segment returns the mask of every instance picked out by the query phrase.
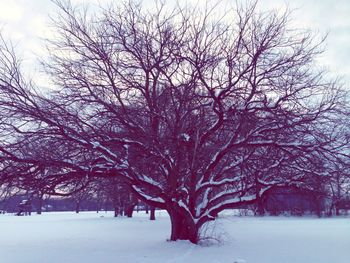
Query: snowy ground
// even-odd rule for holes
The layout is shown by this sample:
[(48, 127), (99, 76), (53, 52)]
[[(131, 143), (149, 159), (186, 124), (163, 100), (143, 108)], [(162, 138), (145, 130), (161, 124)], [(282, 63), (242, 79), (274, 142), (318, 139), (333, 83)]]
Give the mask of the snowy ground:
[(0, 263), (7, 263), (63, 263), (80, 262), (87, 263), (108, 262), (125, 263), (177, 263), (181, 262), (196, 263), (342, 263), (350, 263), (350, 218), (330, 218), (326, 219), (306, 218), (268, 217), (261, 218), (224, 216), (214, 226), (216, 236), (223, 242), (209, 246), (196, 246), (186, 242), (166, 242), (170, 229), (169, 219), (165, 212), (160, 211), (157, 215), (157, 221), (149, 221), (144, 213), (135, 214), (135, 218), (113, 218), (112, 213), (84, 213), (76, 214), (72, 212), (58, 213), (47, 213), (40, 216), (36, 215), (24, 217), (18, 217), (11, 215), (0, 215)]

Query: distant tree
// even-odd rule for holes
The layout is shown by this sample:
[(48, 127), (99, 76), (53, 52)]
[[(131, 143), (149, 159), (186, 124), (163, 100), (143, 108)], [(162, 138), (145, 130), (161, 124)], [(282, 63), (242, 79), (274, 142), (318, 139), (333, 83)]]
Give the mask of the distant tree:
[(139, 203), (135, 195), (131, 190), (131, 187), (125, 179), (116, 177), (117, 178), (109, 178), (103, 180), (103, 188), (106, 193), (108, 199), (110, 199), (112, 203), (114, 209), (114, 213), (115, 217), (119, 216), (123, 216), (132, 217), (135, 206)]
[[(60, 10), (55, 21), (56, 38), (50, 42), (51, 59), (43, 63), (56, 87), (53, 92), (45, 96), (24, 79), (12, 49), (3, 42), (0, 51), (0, 102), (1, 128), (0, 151), (2, 160), (37, 166), (37, 161), (15, 153), (19, 134), (34, 135), (48, 139), (51, 145), (62, 145), (63, 156), (57, 159), (52, 156), (42, 156), (42, 162), (59, 168), (53, 177), (61, 184), (79, 181), (84, 178), (117, 176), (126, 180), (137, 197), (152, 206), (167, 210), (171, 220), (171, 240), (184, 239), (198, 244), (201, 227), (225, 209), (254, 203), (271, 187), (285, 185), (297, 185), (306, 181), (312, 175), (320, 175), (318, 163), (332, 148), (335, 143), (329, 138), (334, 126), (333, 117), (344, 109), (342, 89), (336, 82), (327, 79), (314, 63), (314, 59), (321, 53), (320, 46), (310, 32), (291, 29), (288, 25), (289, 14), (256, 13), (256, 3), (223, 13), (217, 8), (204, 9), (177, 6), (172, 10), (157, 2), (151, 12), (132, 1), (114, 5), (92, 15), (85, 9), (75, 8), (68, 2), (55, 1)], [(30, 177), (31, 168), (26, 171)]]
[(341, 202), (344, 198), (349, 197), (350, 189), (350, 171), (348, 167), (349, 163), (343, 163), (339, 161), (335, 163), (330, 163), (334, 165), (331, 166), (332, 170), (328, 179), (327, 184), (329, 191), (329, 196), (331, 203), (329, 211), (329, 215), (332, 215), (334, 209), (335, 215), (340, 215), (340, 206), (339, 206)]
[(61, 141), (54, 141), (49, 138), (41, 137), (39, 132), (37, 135), (27, 134), (24, 137), (22, 133), (13, 139), (16, 141), (7, 148), (7, 156), (2, 163), (2, 169), (0, 171), (0, 180), (13, 194), (17, 194), (13, 189), (25, 193), (28, 197), (32, 199), (34, 205), (36, 206), (37, 214), (41, 214), (45, 195), (58, 196), (73, 196), (77, 199), (78, 192), (85, 191), (90, 180), (83, 171), (75, 168), (72, 175), (72, 166), (75, 167), (74, 162), (79, 162), (84, 157), (80, 151), (78, 159), (74, 151)]
[(75, 206), (75, 212), (78, 213), (80, 212), (82, 202), (83, 202), (89, 199), (92, 199), (93, 195), (93, 191), (94, 192), (92, 188), (88, 186), (87, 186), (77, 191), (76, 191), (69, 196), (74, 200)]

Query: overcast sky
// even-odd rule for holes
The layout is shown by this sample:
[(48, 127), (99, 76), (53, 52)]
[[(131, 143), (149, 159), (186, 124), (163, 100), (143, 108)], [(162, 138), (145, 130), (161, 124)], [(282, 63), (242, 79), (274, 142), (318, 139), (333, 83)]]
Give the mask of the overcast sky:
[[(260, 0), (258, 5), (260, 9), (265, 10), (272, 9), (281, 10), (287, 6), (291, 9), (295, 10), (293, 14), (295, 25), (317, 31), (321, 35), (329, 33), (327, 40), (326, 52), (320, 60), (321, 64), (335, 74), (343, 76), (346, 83), (350, 85), (350, 0)], [(45, 56), (44, 41), (41, 39), (49, 36), (50, 29), (48, 27), (49, 15), (54, 15), (56, 9), (50, 0), (0, 0), (0, 28), (3, 35), (17, 44), (17, 50), (24, 59), (24, 64), (29, 72), (39, 81), (41, 85), (45, 85), (45, 79), (38, 77), (37, 71), (39, 67), (35, 60), (37, 56)], [(73, 3), (87, 3), (94, 4), (111, 2), (108, 0), (73, 0)]]

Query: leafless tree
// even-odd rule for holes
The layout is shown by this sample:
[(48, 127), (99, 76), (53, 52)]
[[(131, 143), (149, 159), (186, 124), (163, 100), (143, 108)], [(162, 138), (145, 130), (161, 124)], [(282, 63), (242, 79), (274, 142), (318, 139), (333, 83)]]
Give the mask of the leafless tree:
[(292, 29), (288, 25), (289, 14), (279, 15), (273, 12), (261, 13), (256, 12), (256, 3), (230, 10), (223, 14), (215, 7), (206, 9), (177, 6), (171, 10), (166, 6), (157, 2), (151, 12), (132, 1), (109, 6), (92, 15), (87, 9), (79, 9), (66, 2), (56, 1), (60, 10), (55, 21), (56, 38), (51, 40), (49, 47), (51, 59), (43, 63), (55, 86), (55, 91), (45, 96), (33, 88), (33, 84), (24, 80), (12, 49), (2, 43), (0, 63), (1, 158), (15, 162), (30, 163), (28, 158), (19, 157), (10, 150), (18, 144), (12, 137), (23, 134), (46, 138), (53, 143), (66, 145), (68, 158), (40, 157), (47, 163), (61, 167), (55, 177), (64, 182), (78, 177), (119, 176), (128, 181), (138, 198), (153, 206), (167, 210), (171, 220), (171, 240), (185, 239), (197, 244), (201, 226), (216, 217), (223, 210), (253, 203), (271, 187), (303, 183), (311, 175), (320, 175), (317, 160), (335, 148), (330, 148), (334, 143), (330, 138), (333, 125), (332, 119), (344, 106), (341, 99), (345, 97), (337, 82), (324, 77), (324, 73), (315, 65), (314, 60), (321, 51), (322, 41), (318, 42), (310, 32)]

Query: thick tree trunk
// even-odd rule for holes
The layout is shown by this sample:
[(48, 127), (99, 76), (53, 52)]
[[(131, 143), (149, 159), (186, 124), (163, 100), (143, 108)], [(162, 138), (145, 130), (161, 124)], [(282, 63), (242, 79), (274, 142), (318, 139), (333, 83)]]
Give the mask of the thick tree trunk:
[(199, 230), (195, 223), (190, 216), (186, 216), (175, 209), (170, 209), (172, 210), (168, 211), (171, 221), (171, 238), (169, 238), (173, 241), (180, 240), (188, 240), (193, 243), (197, 244), (199, 240)]

